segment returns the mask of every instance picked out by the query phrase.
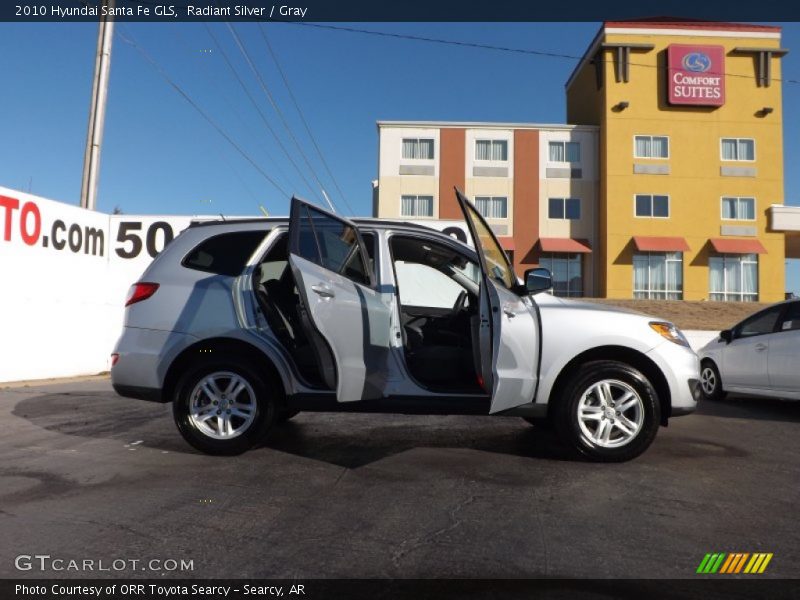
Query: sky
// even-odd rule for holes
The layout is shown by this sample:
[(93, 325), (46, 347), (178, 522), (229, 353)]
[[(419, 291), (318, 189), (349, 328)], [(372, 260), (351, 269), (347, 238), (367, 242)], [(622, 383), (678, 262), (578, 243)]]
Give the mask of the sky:
[[(108, 213), (116, 207), (129, 214), (199, 214), (254, 215), (261, 205), (272, 214), (287, 214), (291, 193), (321, 202), (314, 172), (342, 214), (371, 215), (371, 181), (377, 177), (377, 120), (427, 120), (565, 123), (564, 84), (578, 60), (506, 52), (367, 35), (295, 24), (234, 24), (234, 28), (306, 156), (297, 149), (224, 23), (118, 23), (114, 40), (97, 209)], [(0, 100), (0, 127), (5, 141), (0, 147), (0, 185), (78, 205), (97, 30), (95, 23), (1, 23), (0, 28), (0, 68), (6, 82)], [(352, 25), (356, 28), (534, 50), (579, 57), (596, 34), (600, 23), (517, 23), (505, 24), (378, 23)], [(800, 170), (790, 167), (800, 162), (800, 110), (800, 84), (784, 84), (785, 204), (800, 205)], [(784, 79), (800, 80), (800, 23), (783, 23), (783, 46), (792, 50), (782, 61)], [(335, 182), (322, 163), (263, 40), (264, 31)], [(297, 167), (287, 157), (244, 92), (209, 33), (209, 27)], [(243, 156), (163, 78), (160, 68), (249, 158)], [(800, 292), (800, 261), (789, 261), (787, 290)]]

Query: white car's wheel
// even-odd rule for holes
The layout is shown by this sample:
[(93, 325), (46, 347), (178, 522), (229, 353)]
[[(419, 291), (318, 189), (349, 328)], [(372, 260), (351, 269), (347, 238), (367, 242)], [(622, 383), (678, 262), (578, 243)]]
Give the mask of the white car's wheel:
[(610, 462), (630, 460), (645, 451), (655, 439), (660, 422), (660, 407), (656, 391), (648, 379), (637, 369), (627, 364), (615, 361), (598, 361), (582, 365), (565, 389), (554, 410), (556, 428), (562, 437), (579, 452), (591, 460)]
[(706, 359), (701, 364), (701, 389), (705, 399), (715, 401), (723, 399), (726, 395), (723, 389), (720, 374), (718, 369), (713, 361)]

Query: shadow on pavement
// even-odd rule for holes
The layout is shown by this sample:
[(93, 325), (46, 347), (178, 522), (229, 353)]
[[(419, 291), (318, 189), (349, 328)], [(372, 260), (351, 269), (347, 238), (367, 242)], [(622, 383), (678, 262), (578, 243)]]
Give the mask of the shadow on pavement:
[(701, 401), (698, 410), (698, 414), (727, 418), (776, 421), (783, 422), (800, 422), (800, 401), (771, 398), (759, 398), (734, 394), (730, 394), (724, 400), (716, 401)]
[[(336, 413), (303, 413), (288, 422), (275, 427), (263, 445), (267, 448), (348, 468), (356, 468), (414, 448), (459, 448), (526, 458), (566, 461), (578, 460), (572, 451), (560, 442), (553, 433), (543, 428), (530, 426), (521, 419), (508, 417), (422, 416)], [(105, 392), (76, 392), (25, 397), (14, 406), (12, 414), (48, 431), (77, 437), (119, 440), (123, 444), (140, 442), (141, 446), (178, 453), (197, 454), (181, 438), (173, 423), (170, 405), (124, 399)], [(702, 402), (697, 415), (686, 419), (701, 419), (705, 416), (757, 420), (800, 422), (800, 402), (732, 397), (724, 402)], [(690, 435), (673, 436), (668, 444), (658, 444), (647, 454), (688, 457), (716, 454), (742, 457), (743, 452), (733, 447), (719, 444), (695, 431)]]
[[(273, 429), (264, 444), (268, 448), (349, 468), (355, 468), (413, 448), (424, 447), (470, 449), (522, 457), (558, 460), (575, 460), (573, 453), (548, 431), (530, 426), (521, 419), (501, 417), (456, 417), (321, 413), (305, 413)], [(102, 392), (80, 392), (42, 395), (24, 398), (15, 405), (12, 414), (46, 430), (70, 436), (118, 440), (124, 444), (142, 441), (140, 446), (180, 453), (197, 453), (184, 442), (173, 423), (170, 405), (128, 400)]]

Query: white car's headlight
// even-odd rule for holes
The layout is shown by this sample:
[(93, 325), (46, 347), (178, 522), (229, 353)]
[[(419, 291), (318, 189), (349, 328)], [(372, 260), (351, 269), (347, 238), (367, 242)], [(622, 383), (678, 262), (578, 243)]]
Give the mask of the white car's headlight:
[(662, 322), (654, 321), (649, 323), (649, 326), (657, 333), (666, 339), (672, 342), (686, 347), (690, 347), (688, 341), (682, 332), (673, 324), (669, 322)]

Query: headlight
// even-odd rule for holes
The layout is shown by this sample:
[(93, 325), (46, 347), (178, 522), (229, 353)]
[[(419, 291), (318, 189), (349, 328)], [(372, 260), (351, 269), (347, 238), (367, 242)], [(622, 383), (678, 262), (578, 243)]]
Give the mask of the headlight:
[(690, 347), (688, 341), (683, 334), (674, 324), (667, 322), (650, 322), (649, 325), (654, 331), (666, 339), (672, 342), (686, 347)]

